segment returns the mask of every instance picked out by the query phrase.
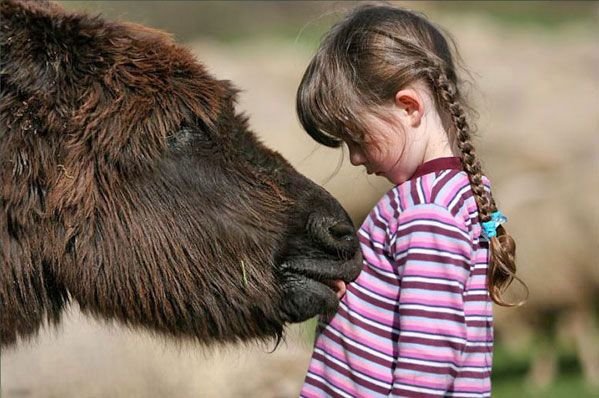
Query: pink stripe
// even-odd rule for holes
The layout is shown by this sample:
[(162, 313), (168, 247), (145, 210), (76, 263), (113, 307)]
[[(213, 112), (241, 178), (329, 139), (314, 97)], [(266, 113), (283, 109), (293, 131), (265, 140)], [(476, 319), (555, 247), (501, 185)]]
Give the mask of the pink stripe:
[[(442, 335), (451, 336), (464, 339), (466, 338), (465, 332), (466, 328), (466, 324), (460, 324), (464, 327), (448, 327), (444, 325), (444, 327), (427, 327), (422, 325), (422, 318), (415, 319), (403, 317), (403, 320), (400, 319), (401, 328), (402, 332), (418, 332), (433, 335)], [(485, 327), (475, 328), (477, 327), (469, 327), (468, 340), (471, 341), (486, 341), (489, 335), (488, 329)]]
[(438, 221), (450, 225), (455, 225), (455, 220), (448, 211), (444, 211), (439, 208), (439, 210), (433, 210), (429, 207), (424, 208), (412, 211), (411, 210), (411, 214), (407, 215), (403, 214), (402, 217), (402, 221), (406, 223), (419, 220), (428, 221)]
[(459, 360), (460, 356), (459, 352), (455, 351), (453, 355), (441, 355), (438, 351), (438, 347), (430, 347), (419, 349), (410, 349), (406, 347), (402, 347), (400, 354), (400, 357), (409, 360), (408, 357), (423, 360), (428, 360), (450, 362), (459, 364), (461, 362)]
[(403, 184), (399, 186), (397, 190), (399, 199), (400, 201), (401, 208), (404, 208), (408, 207), (409, 203), (408, 197), (409, 193), (409, 184)]
[[(406, 316), (400, 318), (400, 324), (403, 331), (419, 332), (426, 333), (434, 335), (439, 334), (452, 336), (460, 338), (466, 338), (465, 324), (458, 324), (461, 326), (454, 326), (446, 325), (434, 327), (427, 327), (423, 325), (423, 318), (419, 318), (405, 317)], [(431, 320), (431, 323), (434, 323), (434, 320)]]
[[(401, 383), (409, 385), (416, 385), (420, 387), (444, 390), (448, 387), (446, 381), (438, 382), (431, 381), (432, 374), (427, 373), (423, 375), (408, 374), (404, 377), (401, 373), (401, 368), (393, 384)], [(489, 386), (481, 386), (480, 382), (476, 383), (470, 383), (462, 383), (459, 388), (457, 385), (453, 385), (453, 390), (475, 393), (487, 392)], [(447, 378), (444, 374), (442, 377)]]
[(304, 384), (300, 393), (301, 397), (306, 398), (321, 398), (323, 394), (322, 390), (312, 385), (307, 383), (308, 378), (310, 378), (310, 375), (307, 375), (306, 380)]
[(488, 315), (492, 314), (492, 307), (489, 303), (485, 302), (467, 302), (465, 305), (465, 311), (467, 308), (467, 311), (469, 315), (476, 314), (483, 314)]
[(430, 378), (432, 374), (419, 375), (410, 373), (404, 377), (401, 372), (401, 367), (396, 373), (397, 375), (394, 381), (394, 385), (399, 384), (406, 384), (412, 386), (417, 385), (415, 386), (434, 389), (446, 390), (447, 384), (444, 382), (433, 382)]
[(454, 385), (454, 390), (464, 391), (474, 393), (483, 393), (489, 391), (491, 386), (490, 382), (488, 382), (488, 379), (482, 379), (477, 382), (466, 382), (462, 380), (458, 380)]
[(427, 202), (430, 200), (430, 197), (432, 189), (432, 185), (436, 177), (433, 175), (429, 175), (424, 178), (423, 179), (425, 194)]
[(377, 243), (382, 245), (384, 244), (386, 239), (386, 235), (385, 232), (375, 227), (371, 232), (370, 235), (370, 239), (375, 241)]
[(487, 288), (486, 283), (487, 282), (482, 282), (484, 283), (481, 283), (471, 284), (466, 287), (470, 290), (480, 290), (485, 289)]

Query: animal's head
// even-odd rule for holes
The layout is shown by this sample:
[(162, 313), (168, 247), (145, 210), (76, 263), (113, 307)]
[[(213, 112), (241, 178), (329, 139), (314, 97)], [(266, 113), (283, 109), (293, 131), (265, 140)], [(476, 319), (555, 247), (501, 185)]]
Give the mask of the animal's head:
[(100, 18), (68, 13), (52, 3), (7, 1), (1, 1), (0, 42), (0, 155), (2, 263), (3, 282), (0, 291), (3, 343), (14, 341), (16, 336), (35, 332), (45, 315), (56, 321), (69, 296), (87, 313), (179, 337), (191, 336), (203, 342), (243, 340), (279, 336), (284, 325), (334, 310), (338, 303), (334, 286), (355, 279), (362, 265), (354, 229), (347, 214), (327, 192), (295, 171), (279, 154), (263, 146), (249, 129), (245, 117), (235, 112), (236, 91), (228, 81), (217, 80), (185, 49), (174, 44), (166, 34), (131, 24), (107, 22)]

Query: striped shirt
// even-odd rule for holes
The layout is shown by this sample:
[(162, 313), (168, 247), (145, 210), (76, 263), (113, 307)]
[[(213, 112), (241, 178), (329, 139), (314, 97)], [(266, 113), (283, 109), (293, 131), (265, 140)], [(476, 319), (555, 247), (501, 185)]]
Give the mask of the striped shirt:
[(411, 179), (391, 189), (373, 209), (358, 232), (364, 259), (364, 268), (357, 280), (349, 284), (336, 314), (329, 321), (321, 320), (312, 358), (301, 394), (304, 398), (323, 397), (489, 397), (491, 393), (490, 380), (493, 342), (492, 303), (487, 289), (488, 243), (480, 238), (481, 232), (476, 205), (467, 175), (462, 169), (459, 158), (441, 158), (422, 164)]

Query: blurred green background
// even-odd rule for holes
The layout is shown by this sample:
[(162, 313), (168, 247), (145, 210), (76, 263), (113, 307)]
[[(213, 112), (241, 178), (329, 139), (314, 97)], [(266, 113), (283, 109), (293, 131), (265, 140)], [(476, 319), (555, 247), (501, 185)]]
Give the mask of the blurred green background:
[[(510, 218), (510, 229), (517, 240), (520, 272), (532, 291), (529, 303), (521, 309), (496, 309), (496, 344), (493, 375), (494, 397), (599, 397), (599, 336), (598, 332), (599, 268), (599, 206), (596, 199), (599, 195), (599, 3), (590, 1), (420, 1), (395, 3), (422, 12), (451, 32), (458, 44), (472, 80), (470, 96), (478, 114), (478, 146), (501, 208)], [(304, 69), (322, 34), (356, 2), (258, 1), (61, 1), (66, 8), (141, 23), (173, 33), (176, 40), (191, 49), (216, 77), (230, 79), (240, 88), (239, 109), (250, 115), (250, 124), (266, 144), (282, 153), (298, 170), (324, 186), (341, 201), (357, 224), (390, 185), (350, 166), (345, 153), (319, 147), (302, 133), (294, 113), (294, 95)], [(225, 347), (207, 351), (165, 342), (86, 319), (74, 307), (67, 323), (57, 332), (49, 331), (35, 343), (2, 355), (2, 397), (292, 397), (298, 393), (309, 360), (313, 323), (291, 327), (285, 344), (269, 355), (269, 347)]]

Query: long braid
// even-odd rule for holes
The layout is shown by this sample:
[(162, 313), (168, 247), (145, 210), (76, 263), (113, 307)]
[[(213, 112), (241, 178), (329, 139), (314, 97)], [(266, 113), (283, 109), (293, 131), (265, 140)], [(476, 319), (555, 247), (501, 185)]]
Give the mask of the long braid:
[[(440, 107), (444, 108), (449, 114), (455, 127), (457, 145), (461, 152), (462, 163), (468, 176), (478, 209), (480, 223), (491, 220), (491, 214), (497, 210), (495, 202), (490, 191), (486, 190), (483, 182), (481, 165), (471, 141), (471, 132), (464, 109), (460, 102), (456, 83), (448, 78), (441, 65), (435, 63), (428, 71), (428, 76), (436, 93)], [(494, 302), (500, 305), (510, 307), (522, 305), (525, 300), (515, 303), (510, 303), (504, 300), (503, 295), (514, 279), (519, 281), (524, 287), (528, 296), (528, 289), (522, 280), (516, 276), (515, 251), (516, 246), (513, 238), (508, 234), (503, 226), (498, 226), (497, 231), (497, 236), (490, 239), (490, 246), (491, 256), (488, 273), (488, 287), (490, 295)]]

